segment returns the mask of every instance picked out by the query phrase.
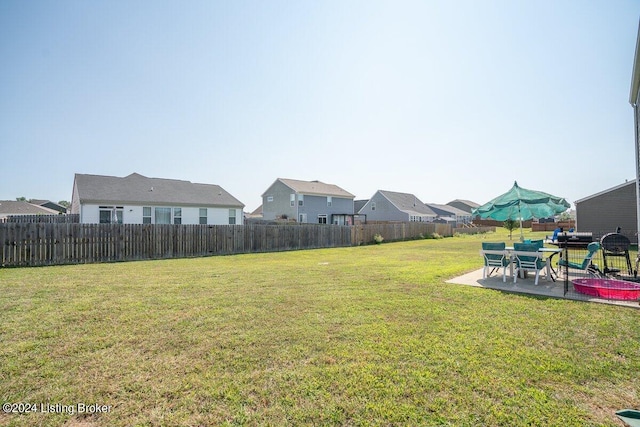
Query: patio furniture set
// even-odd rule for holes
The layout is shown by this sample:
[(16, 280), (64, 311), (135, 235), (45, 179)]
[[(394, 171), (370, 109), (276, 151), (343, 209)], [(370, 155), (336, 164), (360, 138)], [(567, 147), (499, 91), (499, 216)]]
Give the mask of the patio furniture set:
[[(556, 242), (549, 242), (556, 248), (545, 248), (543, 240), (515, 243), (512, 248), (503, 243), (483, 243), (481, 253), (484, 259), (483, 279), (488, 278), (495, 270), (502, 269), (503, 282), (506, 282), (507, 266), (515, 284), (517, 278), (528, 271), (535, 271), (535, 285), (538, 285), (540, 272), (545, 271), (546, 279), (555, 281), (559, 271), (564, 271), (565, 279), (569, 280), (570, 275), (574, 276), (571, 280), (576, 292), (605, 299), (636, 300), (640, 299), (640, 285), (637, 276), (638, 258), (634, 269), (629, 255), (630, 241), (626, 236), (618, 233), (610, 233), (602, 237), (601, 242), (593, 242), (591, 233), (571, 236), (566, 234), (559, 236)], [(581, 261), (577, 262), (563, 256), (563, 251), (568, 249), (586, 251)], [(598, 252), (601, 252), (604, 266), (602, 270), (592, 261)], [(558, 271), (553, 267), (553, 257), (559, 253), (559, 259), (557, 263)]]
[(506, 243), (493, 243), (483, 242), (481, 253), (484, 259), (483, 279), (489, 276), (496, 270), (502, 268), (503, 282), (506, 282), (507, 273), (505, 272), (509, 266), (509, 276), (513, 278), (515, 284), (518, 277), (525, 277), (525, 274), (530, 271), (535, 273), (535, 284), (538, 285), (540, 272), (545, 271), (545, 276), (547, 280), (555, 281), (557, 274), (552, 265), (552, 260), (555, 255), (561, 253), (562, 250), (558, 248), (545, 248), (543, 240), (526, 240), (522, 243), (514, 243), (513, 246), (506, 246)]

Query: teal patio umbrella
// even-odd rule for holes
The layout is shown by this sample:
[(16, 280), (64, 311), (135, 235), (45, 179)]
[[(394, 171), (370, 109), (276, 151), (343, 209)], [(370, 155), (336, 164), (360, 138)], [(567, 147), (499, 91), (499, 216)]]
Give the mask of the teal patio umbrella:
[(493, 199), (487, 203), (471, 211), (473, 216), (479, 216), (484, 219), (488, 218), (500, 221), (505, 221), (509, 219), (520, 221), (521, 239), (523, 239), (522, 228), (522, 221), (534, 218), (545, 218), (554, 216), (563, 212), (570, 208), (570, 204), (563, 198), (552, 195), (544, 192), (526, 189), (518, 186), (515, 181), (513, 187), (507, 192)]

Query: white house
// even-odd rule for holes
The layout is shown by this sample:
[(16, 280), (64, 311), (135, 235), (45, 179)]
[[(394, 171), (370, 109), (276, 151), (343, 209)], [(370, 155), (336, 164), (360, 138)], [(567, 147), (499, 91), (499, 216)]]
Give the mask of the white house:
[(71, 207), (71, 213), (80, 214), (80, 223), (164, 224), (211, 224), (218, 225), (243, 223), (243, 204), (218, 185), (194, 183), (188, 181), (147, 177), (134, 173), (123, 178), (119, 177), (83, 174), (75, 174)]

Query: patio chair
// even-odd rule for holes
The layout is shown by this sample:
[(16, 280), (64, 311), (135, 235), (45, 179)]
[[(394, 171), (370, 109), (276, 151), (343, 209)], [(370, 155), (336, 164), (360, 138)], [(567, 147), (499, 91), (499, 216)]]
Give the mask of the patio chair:
[(535, 285), (538, 285), (539, 275), (540, 271), (546, 268), (546, 263), (542, 258), (542, 254), (537, 250), (539, 249), (537, 245), (530, 243), (514, 243), (514, 252), (516, 268), (514, 275), (514, 283), (516, 283), (518, 275), (522, 272), (531, 271), (535, 271)]
[(545, 247), (544, 246), (544, 239), (537, 240), (525, 239), (522, 243), (535, 245), (539, 248)]
[(540, 249), (544, 247), (544, 240), (542, 239), (538, 240), (531, 240), (531, 244), (535, 245)]
[[(506, 282), (506, 269), (510, 264), (510, 258), (506, 250), (506, 243), (494, 243), (482, 242), (482, 253), (484, 260), (483, 279), (490, 276), (496, 269), (503, 268), (503, 282)], [(490, 270), (488, 275), (486, 270)]]
[(600, 277), (601, 273), (597, 265), (592, 263), (593, 258), (600, 248), (600, 244), (597, 242), (591, 242), (587, 247), (588, 252), (581, 263), (572, 262), (562, 258), (558, 262), (558, 267), (568, 267), (573, 269), (582, 271), (586, 273), (591, 276)]

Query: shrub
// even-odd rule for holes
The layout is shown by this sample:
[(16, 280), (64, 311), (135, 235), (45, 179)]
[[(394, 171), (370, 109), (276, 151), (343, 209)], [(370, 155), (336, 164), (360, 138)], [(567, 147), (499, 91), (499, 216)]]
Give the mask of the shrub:
[(377, 244), (381, 244), (384, 240), (384, 238), (379, 234), (375, 234), (373, 237), (374, 242)]
[(442, 237), (441, 235), (436, 232), (432, 233), (431, 237), (434, 239), (441, 239)]

